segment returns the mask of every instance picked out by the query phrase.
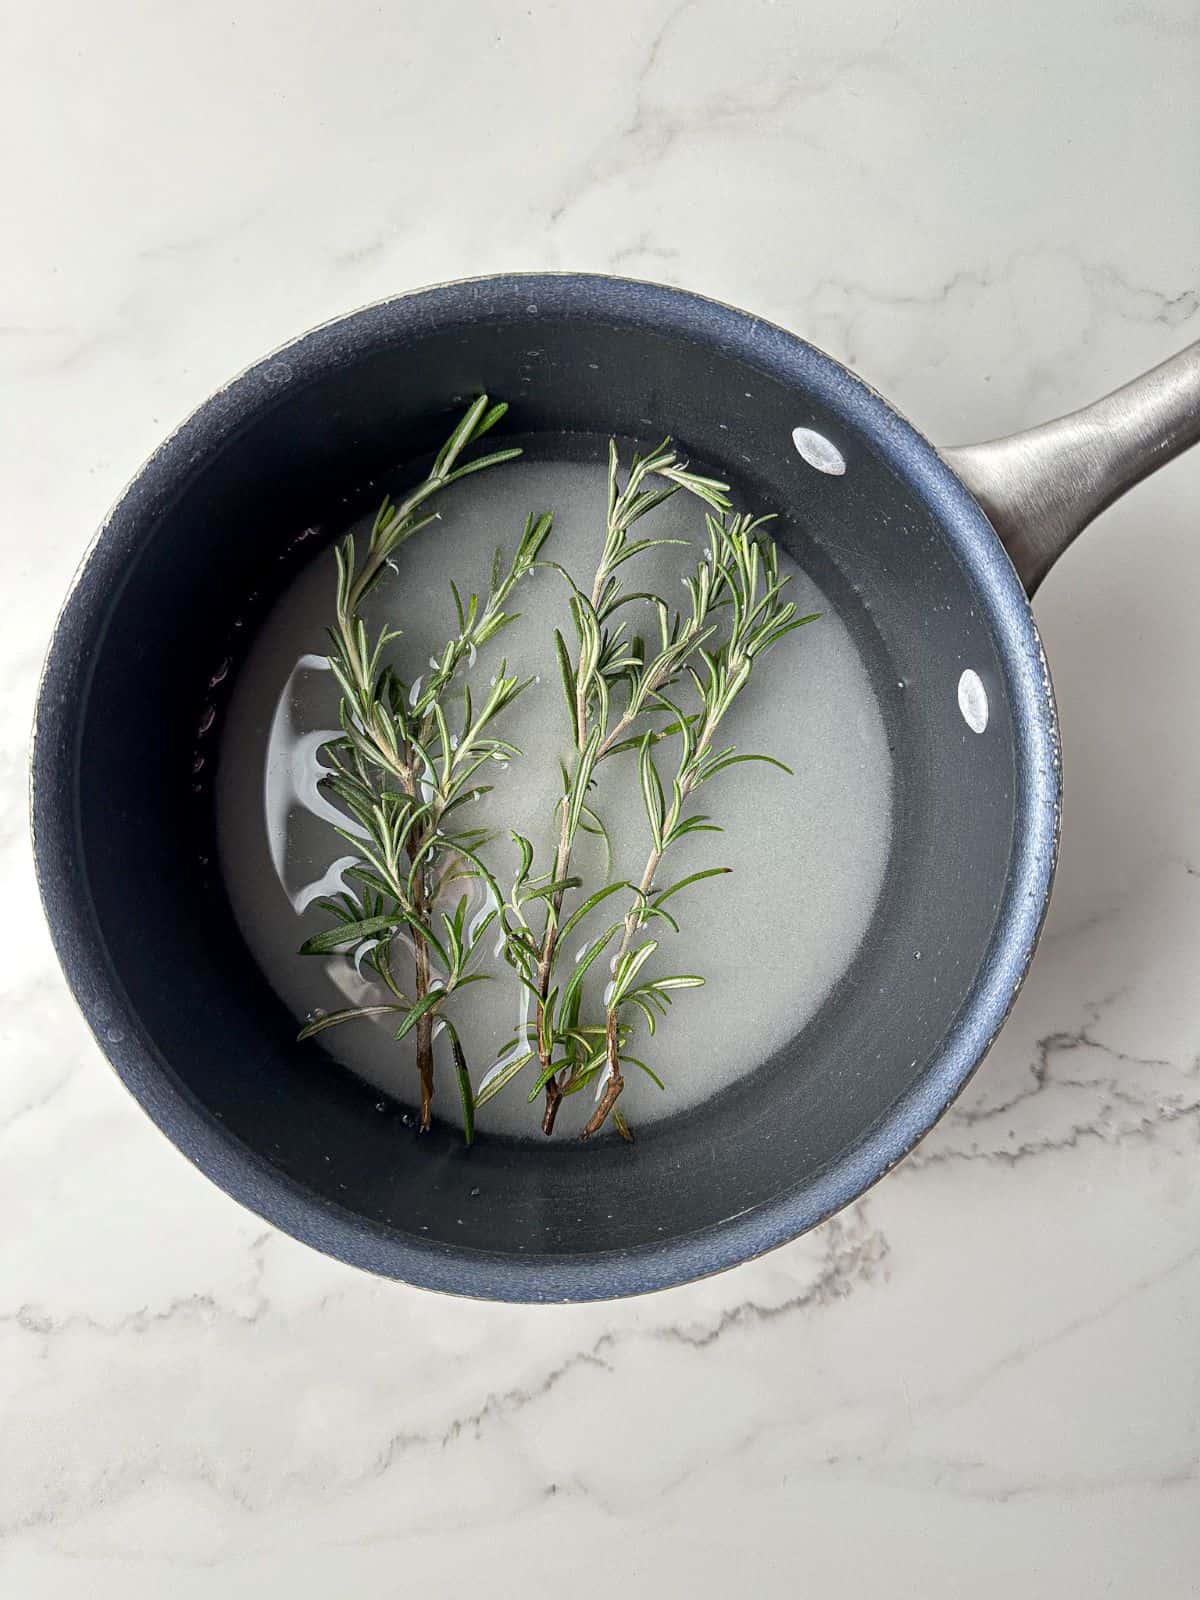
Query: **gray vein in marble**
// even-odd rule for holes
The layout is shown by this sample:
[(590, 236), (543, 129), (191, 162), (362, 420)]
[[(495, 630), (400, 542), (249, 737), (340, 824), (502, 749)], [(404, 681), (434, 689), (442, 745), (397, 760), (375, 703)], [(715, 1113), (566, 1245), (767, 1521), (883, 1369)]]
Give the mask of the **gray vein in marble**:
[(334, 267), (341, 270), (355, 270), (384, 256), (396, 241), (396, 229), (389, 227), (369, 237), (360, 245), (339, 251), (332, 259)]
[[(363, 1470), (339, 1482), (338, 1494), (350, 1494), (359, 1483), (379, 1479), (415, 1453), (439, 1453), (465, 1441), (504, 1437), (498, 1430), (544, 1401), (577, 1374), (590, 1370), (620, 1380), (613, 1361), (623, 1349), (636, 1345), (680, 1345), (697, 1357), (736, 1331), (747, 1331), (844, 1301), (860, 1287), (876, 1284), (886, 1269), (887, 1245), (881, 1234), (868, 1225), (861, 1205), (852, 1216), (831, 1221), (822, 1238), (823, 1256), (812, 1282), (777, 1303), (745, 1300), (718, 1313), (715, 1318), (646, 1328), (634, 1325), (603, 1331), (587, 1346), (558, 1361), (527, 1384), (488, 1394), (481, 1404), (434, 1429), (403, 1428), (392, 1432)], [(174, 1300), (155, 1312), (143, 1310), (105, 1324), (83, 1313), (56, 1319), (26, 1305), (0, 1322), (39, 1342), (43, 1356), (57, 1337), (79, 1333), (112, 1337), (127, 1333), (146, 1337), (171, 1325), (201, 1325), (222, 1318), (249, 1328), (270, 1317), (269, 1297), (262, 1292), (264, 1247), (276, 1236), (266, 1232), (251, 1242), (252, 1279), (246, 1290), (252, 1309), (241, 1313), (205, 1294)], [(186, 1475), (175, 1465), (168, 1476), (200, 1482), (245, 1510), (261, 1510), (263, 1498), (251, 1488), (243, 1488), (202, 1455), (190, 1458)], [(95, 1493), (89, 1488), (83, 1495), (58, 1493), (51, 1505), (40, 1505), (0, 1526), (0, 1534), (7, 1535), (53, 1523), (87, 1506)], [(125, 1461), (117, 1474), (105, 1474), (105, 1499), (110, 1502), (137, 1491), (151, 1478), (163, 1475), (155, 1454), (149, 1458)], [(539, 1500), (577, 1489), (594, 1493), (559, 1476), (533, 1489)]]
[(655, 262), (661, 272), (663, 267), (670, 268), (679, 258), (679, 250), (670, 247), (655, 244), (649, 231), (642, 232), (633, 242), (614, 251), (610, 258), (610, 266), (615, 269), (624, 267), (635, 261), (639, 262), (650, 261)]
[[(1101, 1324), (1130, 1303), (1185, 1274), (1200, 1261), (1200, 1249), (1192, 1249), (1174, 1259), (1159, 1271), (1147, 1274), (1085, 1312), (971, 1370), (966, 1378), (941, 1391), (935, 1389), (923, 1395), (917, 1412), (908, 1401), (906, 1424), (897, 1435), (882, 1418), (870, 1451), (834, 1452), (807, 1463), (809, 1476), (834, 1467), (863, 1485), (893, 1486), (914, 1493), (952, 1493), (956, 1498), (1001, 1504), (1020, 1499), (1052, 1499), (1061, 1493), (1074, 1497), (1102, 1495), (1118, 1486), (1164, 1488), (1200, 1482), (1200, 1454), (1188, 1449), (1162, 1470), (1138, 1473), (1125, 1471), (1063, 1474), (1057, 1470), (1039, 1481), (1011, 1473), (987, 1457), (949, 1456), (922, 1443), (918, 1433), (935, 1420), (950, 1417), (978, 1399), (995, 1379), (1024, 1367), (1086, 1331)], [(764, 1441), (774, 1433), (789, 1441), (795, 1434), (797, 1419), (789, 1415), (755, 1428), (726, 1452), (726, 1460), (763, 1449)], [(695, 1473), (688, 1469), (662, 1488), (662, 1493), (684, 1486)]]
[(888, 1249), (882, 1234), (864, 1227), (861, 1206), (852, 1225), (837, 1217), (827, 1224), (822, 1239), (826, 1255), (814, 1281), (792, 1296), (772, 1305), (747, 1300), (723, 1311), (707, 1326), (670, 1325), (648, 1329), (609, 1330), (601, 1334), (588, 1348), (575, 1353), (542, 1376), (535, 1384), (490, 1395), (476, 1411), (455, 1420), (439, 1434), (401, 1432), (390, 1437), (374, 1471), (385, 1472), (401, 1454), (413, 1448), (444, 1447), (465, 1434), (479, 1435), (489, 1421), (509, 1417), (548, 1396), (562, 1382), (583, 1367), (612, 1371), (609, 1355), (630, 1342), (681, 1345), (695, 1351), (705, 1350), (735, 1331), (818, 1309), (849, 1296), (856, 1288), (873, 1284), (884, 1271)]
[[(837, 327), (840, 358), (852, 366), (870, 362), (872, 352), (858, 343), (857, 325), (863, 306), (930, 312), (944, 308), (959, 296), (974, 297), (1005, 289), (1022, 266), (1047, 261), (1064, 262), (1076, 266), (1094, 305), (1134, 322), (1180, 331), (1200, 310), (1200, 291), (1193, 287), (1172, 291), (1135, 283), (1110, 263), (1089, 263), (1061, 250), (1041, 250), (1023, 245), (995, 267), (972, 266), (958, 269), (942, 281), (925, 290), (903, 290), (873, 284), (841, 274), (816, 281), (803, 297), (811, 317), (829, 319)], [(1058, 367), (1040, 376), (1035, 367), (1029, 387), (1034, 390), (1040, 381), (1059, 381)]]
[[(1065, 1322), (1046, 1335), (1020, 1345), (972, 1373), (968, 1380), (944, 1395), (926, 1398), (922, 1409), (929, 1415), (945, 1415), (977, 1397), (996, 1377), (1019, 1368), (1080, 1333), (1103, 1322), (1132, 1301), (1186, 1273), (1200, 1261), (1200, 1249), (1192, 1249), (1174, 1259), (1160, 1270), (1143, 1276), (1097, 1306)], [(978, 1480), (971, 1492), (985, 1498), (1002, 1500), (1036, 1494), (1053, 1494), (1065, 1487), (1061, 1474), (1040, 1485), (1005, 1482), (998, 1477), (992, 1464), (979, 1461), (969, 1464), (978, 1471)], [(1175, 1466), (1137, 1480), (1154, 1487), (1187, 1482), (1200, 1478), (1200, 1454), (1188, 1453)], [(1111, 1488), (1115, 1482), (1129, 1482), (1129, 1474), (1075, 1475), (1069, 1493), (1097, 1493)]]
[[(1112, 1115), (1114, 1104), (1105, 1104), (1095, 1116), (1073, 1124), (1064, 1132), (1026, 1139), (1001, 1148), (947, 1147), (940, 1143), (920, 1147), (908, 1159), (916, 1171), (950, 1163), (985, 1162), (1011, 1167), (1032, 1157), (1073, 1150), (1089, 1140), (1113, 1146), (1136, 1140), (1152, 1141), (1161, 1130), (1179, 1122), (1188, 1123), (1195, 1119), (1200, 1127), (1200, 1100), (1186, 1104), (1163, 1104), (1153, 1112), (1145, 1110), (1135, 1120), (1126, 1120), (1116, 1127), (1101, 1126), (1102, 1119)], [(1136, 1100), (1114, 1091), (1113, 1100), (1132, 1106), (1139, 1105)]]
[(247, 1252), (249, 1259), (249, 1281), (239, 1289), (251, 1303), (251, 1310), (241, 1311), (207, 1293), (172, 1298), (157, 1310), (142, 1307), (112, 1321), (103, 1321), (83, 1312), (56, 1316), (32, 1304), (23, 1304), (10, 1312), (0, 1313), (0, 1327), (9, 1326), (43, 1341), (43, 1353), (50, 1340), (60, 1336), (84, 1332), (113, 1337), (126, 1333), (144, 1334), (167, 1323), (194, 1322), (204, 1323), (221, 1317), (250, 1327), (260, 1322), (271, 1313), (270, 1298), (262, 1291), (266, 1271), (265, 1252), (276, 1236), (272, 1229), (261, 1233), (250, 1241)]
[(190, 262), (192, 258), (222, 248), (259, 224), (267, 214), (267, 206), (257, 205), (241, 212), (235, 218), (223, 220), (218, 226), (190, 231), (143, 246), (136, 250), (133, 257), (134, 262), (149, 262), (183, 260)]
[[(1095, 1049), (1115, 1062), (1129, 1066), (1170, 1068), (1174, 1064), (1166, 1058), (1138, 1056), (1118, 1050), (1095, 1037), (1094, 1029), (1103, 1012), (1129, 991), (1123, 987), (1095, 1002), (1085, 1002), (1084, 1010), (1087, 1020), (1077, 1029), (1055, 1031), (1036, 1040), (1036, 1056), (1029, 1069), (1030, 1085), (1004, 1101), (978, 1109), (958, 1104), (951, 1113), (955, 1120), (970, 1126), (1005, 1116), (1019, 1105), (1043, 1092), (1051, 1082), (1051, 1070), (1054, 1059), (1078, 1050)], [(1096, 1079), (1072, 1078), (1063, 1074), (1054, 1074), (1053, 1081), (1058, 1087), (1095, 1088)], [(1114, 1077), (1107, 1082), (1110, 1091), (1139, 1106), (1144, 1102), (1120, 1089)]]
[(82, 1072), (82, 1063), (74, 1062), (40, 1092), (18, 1106), (12, 1113), (0, 1120), (0, 1139), (6, 1137), (27, 1118), (35, 1116), (51, 1105)]
[[(772, 127), (772, 118), (796, 104), (809, 102), (830, 93), (850, 71), (862, 68), (902, 77), (908, 75), (905, 65), (878, 46), (839, 51), (803, 73), (790, 69), (778, 83), (750, 85), (741, 95), (728, 85), (718, 94), (701, 94), (673, 115), (652, 101), (652, 82), (666, 54), (668, 41), (699, 0), (685, 0), (668, 13), (645, 49), (640, 65), (632, 72), (633, 110), (626, 123), (602, 141), (595, 154), (571, 175), (547, 214), (550, 225), (557, 225), (591, 190), (663, 162), (676, 147), (692, 136), (710, 142), (747, 133), (760, 141), (781, 137), (798, 146), (812, 146), (813, 139), (795, 128), (780, 132)], [(881, 35), (881, 45), (896, 32), (902, 19), (895, 17)]]

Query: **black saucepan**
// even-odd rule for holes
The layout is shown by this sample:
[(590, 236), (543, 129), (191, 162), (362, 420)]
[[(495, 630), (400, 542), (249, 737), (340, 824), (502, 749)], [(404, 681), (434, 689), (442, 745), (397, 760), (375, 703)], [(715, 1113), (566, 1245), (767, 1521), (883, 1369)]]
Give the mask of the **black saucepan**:
[[(523, 1301), (585, 1300), (655, 1290), (731, 1266), (800, 1234), (852, 1200), (909, 1151), (964, 1086), (1003, 1023), (1033, 952), (1052, 885), (1061, 776), (1052, 689), (1027, 595), (1072, 534), (1121, 490), (1195, 439), (1200, 428), (1200, 345), (1086, 412), (1010, 441), (941, 454), (852, 373), (791, 334), (739, 311), (666, 287), (600, 277), (538, 274), (456, 283), (393, 299), (313, 331), (253, 368), (207, 402), (150, 458), (106, 522), (62, 610), (41, 685), (33, 760), (34, 835), (40, 888), (65, 974), (105, 1054), (160, 1128), (218, 1185), (278, 1226), (334, 1256), (412, 1283), (472, 1296)], [(461, 396), (484, 391), (510, 401), (513, 433), (673, 437), (694, 462), (730, 478), (749, 502), (781, 511), (775, 534), (837, 605), (873, 677), (895, 758), (894, 845), (878, 909), (852, 966), (814, 1019), (773, 1059), (714, 1101), (648, 1128), (632, 1151), (612, 1136), (587, 1145), (480, 1138), (470, 1151), (448, 1127), (419, 1140), (373, 1111), (379, 1092), (333, 1065), (318, 1043), (297, 1044), (295, 1022), (263, 980), (238, 934), (214, 862), (211, 795), (193, 773), (198, 722), (216, 739), (208, 681), (229, 640), (243, 640), (291, 572), (297, 534), (314, 524), (332, 533), (369, 504), (369, 480), (436, 447)]]

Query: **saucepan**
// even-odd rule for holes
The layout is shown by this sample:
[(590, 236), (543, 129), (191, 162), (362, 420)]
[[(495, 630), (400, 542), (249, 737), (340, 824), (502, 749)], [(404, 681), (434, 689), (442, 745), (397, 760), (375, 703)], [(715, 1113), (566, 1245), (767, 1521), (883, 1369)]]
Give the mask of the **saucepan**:
[[(254, 366), (191, 415), (142, 468), (101, 529), (58, 619), (40, 690), (33, 757), (33, 825), (40, 890), (64, 973), (105, 1055), (160, 1128), (215, 1183), (270, 1222), (337, 1258), (419, 1286), (502, 1301), (580, 1301), (652, 1291), (731, 1267), (799, 1235), (859, 1196), (913, 1148), (963, 1088), (1003, 1024), (1034, 952), (1051, 888), (1060, 820), (1060, 756), (1052, 686), (1028, 597), (1082, 527), (1119, 494), (1200, 437), (1200, 344), (1085, 410), (1004, 441), (939, 451), (857, 376), (796, 336), (744, 312), (673, 288), (598, 276), (537, 274), (452, 283), (395, 298), (316, 329)], [(221, 724), (213, 666), (234, 639), (234, 660), (303, 552), (367, 508), (374, 479), (437, 448), (463, 394), (505, 397), (513, 433), (672, 437), (689, 457), (780, 514), (774, 531), (835, 604), (871, 676), (895, 761), (892, 852), (876, 910), (851, 965), (819, 1010), (773, 1058), (713, 1100), (652, 1125), (632, 1149), (613, 1136), (582, 1145), (480, 1136), (469, 1151), (448, 1126), (419, 1139), (375, 1112), (379, 1092), (334, 1064), (318, 1042), (305, 1043), (242, 943), (215, 860), (212, 795), (194, 771), (198, 722)]]

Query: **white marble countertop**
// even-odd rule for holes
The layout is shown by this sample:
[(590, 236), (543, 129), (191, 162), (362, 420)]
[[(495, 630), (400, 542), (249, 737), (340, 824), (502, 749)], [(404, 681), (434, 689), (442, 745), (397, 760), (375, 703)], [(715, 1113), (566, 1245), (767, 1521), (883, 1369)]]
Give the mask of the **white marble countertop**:
[(1200, 681), (1200, 452), (1168, 468), (1104, 517), (1054, 572), (1036, 603), (1060, 698), (1068, 782), (1061, 870), (1045, 940), (1009, 1028), (957, 1108), (904, 1167), (832, 1225), (751, 1267), (640, 1303), (535, 1311), (451, 1303), (366, 1278), (270, 1230), (207, 1183), (164, 1141), (106, 1068), (66, 995), (36, 906), (24, 818), (26, 739), (36, 672), (56, 606), (94, 525), (166, 430), (231, 372), (311, 323), (420, 282), (518, 267), (589, 268), (657, 278), (717, 295), (787, 324), (857, 367), (934, 438), (949, 443), (1011, 429), (1086, 400), (1200, 335), (1200, 13), (1194, 0), (847, 1), (836, 7), (702, 0), (517, 5), (47, 0), (7, 8), (0, 82), (5, 160), (0, 688), (0, 1387), (0, 1591), (14, 1599), (294, 1595), (598, 1595), (1186, 1596), (1200, 1592)]

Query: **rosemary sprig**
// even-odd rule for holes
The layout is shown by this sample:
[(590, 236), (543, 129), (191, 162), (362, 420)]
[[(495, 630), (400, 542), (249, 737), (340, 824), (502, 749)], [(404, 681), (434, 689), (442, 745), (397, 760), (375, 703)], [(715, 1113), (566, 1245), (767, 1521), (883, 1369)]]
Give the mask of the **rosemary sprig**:
[[(545, 1090), (544, 1133), (551, 1134), (563, 1095), (559, 1072), (574, 1077), (591, 1059), (604, 1060), (602, 1038), (579, 1023), (583, 976), (621, 925), (617, 923), (585, 952), (564, 984), (557, 983), (557, 957), (565, 936), (589, 913), (624, 885), (612, 882), (591, 894), (563, 921), (564, 896), (582, 882), (569, 871), (578, 830), (603, 831), (603, 825), (587, 801), (598, 766), (610, 756), (669, 734), (670, 726), (639, 731), (644, 720), (669, 706), (662, 696), (678, 678), (691, 654), (710, 636), (725, 582), (716, 555), (714, 519), (709, 554), (689, 583), (691, 612), (675, 614), (656, 596), (624, 591), (619, 570), (630, 560), (649, 549), (688, 541), (631, 537), (631, 531), (645, 515), (683, 489), (721, 513), (729, 508), (725, 484), (692, 472), (667, 441), (651, 453), (634, 455), (622, 488), (616, 444), (610, 441), (604, 544), (589, 595), (559, 566), (570, 587), (570, 610), (576, 638), (574, 652), (556, 629), (555, 644), (575, 748), (570, 767), (564, 767), (558, 841), (550, 872), (533, 876), (534, 848), (528, 839), (514, 833), (521, 860), (505, 910), (506, 953), (533, 1002), (523, 1053), (502, 1057), (480, 1086), (480, 1105), (536, 1057), (539, 1071), (530, 1099)], [(650, 651), (615, 613), (634, 599), (654, 602), (659, 624), (658, 648)], [(541, 903), (541, 929), (535, 929), (526, 908)]]
[[(458, 826), (459, 809), (490, 791), (476, 779), (487, 761), (508, 761), (521, 752), (490, 732), (492, 723), (528, 685), (501, 666), (481, 706), (475, 707), (468, 684), (455, 688), (462, 667), (473, 665), (477, 651), (515, 618), (505, 606), (514, 586), (532, 569), (550, 532), (551, 516), (530, 517), (507, 569), (498, 550), (485, 599), (472, 593), (466, 601), (452, 584), (459, 630), (431, 662), (432, 673), (409, 686), (384, 659), (398, 632), (384, 627), (372, 643), (359, 607), (380, 579), (393, 550), (434, 518), (421, 510), (439, 490), (469, 474), (516, 457), (521, 451), (508, 448), (462, 463), (462, 453), (500, 420), (507, 408), (478, 397), (442, 447), (427, 477), (398, 505), (383, 501), (360, 566), (352, 535), (337, 548), (336, 612), (329, 661), (342, 693), (339, 737), (322, 747), (331, 764), (322, 782), (346, 808), (348, 826), (336, 829), (358, 858), (343, 876), (353, 886), (318, 903), (335, 921), (301, 947), (306, 954), (342, 953), (359, 963), (366, 960), (394, 997), (394, 1003), (350, 1008), (319, 1017), (301, 1031), (301, 1039), (357, 1017), (401, 1014), (396, 1039), (414, 1033), (420, 1091), (420, 1128), (429, 1128), (434, 1088), (433, 1042), (439, 1022), (450, 1037), (468, 1141), (472, 1138), (475, 1103), (461, 1041), (444, 1008), (449, 995), (486, 975), (471, 970), (480, 944), (503, 904), (500, 889), (479, 853), (487, 832)], [(467, 923), (468, 896), (462, 895), (450, 913), (441, 907), (449, 884), (464, 878), (482, 881), (492, 905)], [(413, 993), (402, 990), (393, 968), (393, 943), (403, 937), (413, 956)]]
[(666, 850), (691, 833), (722, 831), (707, 815), (686, 810), (691, 796), (714, 776), (741, 762), (766, 762), (790, 774), (791, 769), (771, 756), (737, 753), (734, 746), (713, 748), (718, 727), (748, 682), (756, 661), (790, 632), (816, 619), (815, 614), (798, 616), (795, 605), (781, 597), (788, 579), (779, 577), (777, 551), (760, 531), (768, 519), (737, 515), (718, 522), (708, 518), (731, 611), (730, 632), (716, 651), (697, 646), (698, 667), (689, 662), (684, 666), (701, 706), (695, 717), (686, 715), (659, 691), (655, 697), (673, 715), (679, 754), (668, 797), (655, 762), (652, 734), (644, 733), (639, 748), (639, 778), (652, 844), (611, 963), (612, 978), (606, 996), (601, 1060), (594, 1053), (573, 1073), (562, 1092), (581, 1090), (603, 1068), (605, 1075), (602, 1094), (581, 1136), (586, 1139), (601, 1129), (611, 1113), (624, 1138), (630, 1135), (615, 1106), (624, 1086), (622, 1064), (633, 1063), (662, 1085), (646, 1063), (627, 1053), (633, 1028), (626, 1018), (636, 1009), (654, 1035), (658, 1015), (665, 1015), (675, 991), (702, 986), (704, 979), (695, 973), (645, 977), (642, 972), (659, 947), (653, 938), (635, 946), (637, 936), (653, 918), (663, 919), (676, 932), (679, 926), (665, 902), (692, 884), (728, 870), (718, 867), (695, 872), (661, 890), (655, 884)]

